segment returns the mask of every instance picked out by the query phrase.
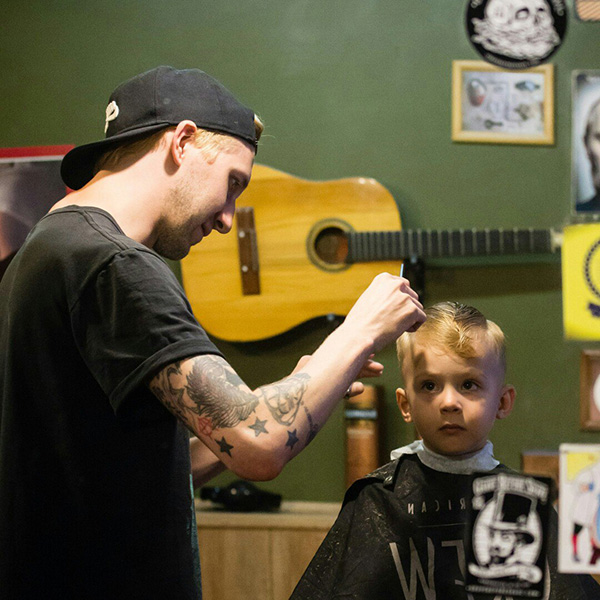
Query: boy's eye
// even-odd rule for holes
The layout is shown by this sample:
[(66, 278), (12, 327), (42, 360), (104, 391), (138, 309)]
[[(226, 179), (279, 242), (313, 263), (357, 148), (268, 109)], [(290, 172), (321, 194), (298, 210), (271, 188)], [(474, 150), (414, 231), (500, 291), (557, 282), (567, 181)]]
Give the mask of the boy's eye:
[(470, 380), (468, 380), (463, 383), (463, 388), (467, 390), (471, 390), (476, 389), (477, 385), (474, 381)]
[(435, 388), (435, 383), (432, 381), (426, 381), (421, 384), (421, 388), (424, 390), (429, 391), (433, 391)]

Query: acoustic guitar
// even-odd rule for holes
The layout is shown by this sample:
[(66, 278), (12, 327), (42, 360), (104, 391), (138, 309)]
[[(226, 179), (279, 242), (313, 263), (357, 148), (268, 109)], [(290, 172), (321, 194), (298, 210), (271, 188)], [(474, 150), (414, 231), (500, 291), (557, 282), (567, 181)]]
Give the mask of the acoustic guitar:
[(345, 315), (376, 274), (385, 271), (398, 274), (402, 260), (411, 257), (433, 258), (547, 253), (555, 251), (560, 245), (559, 234), (553, 230), (531, 229), (496, 229), (439, 231), (423, 230), (401, 230), (401, 221), (396, 203), (390, 192), (374, 179), (356, 177), (322, 182), (308, 181), (262, 165), (255, 165), (251, 182), (238, 201), (234, 226), (228, 235), (213, 234), (203, 242), (193, 247), (189, 255), (181, 261), (183, 285), (198, 320), (210, 334), (227, 341), (248, 342), (275, 336), (311, 319), (329, 314)]

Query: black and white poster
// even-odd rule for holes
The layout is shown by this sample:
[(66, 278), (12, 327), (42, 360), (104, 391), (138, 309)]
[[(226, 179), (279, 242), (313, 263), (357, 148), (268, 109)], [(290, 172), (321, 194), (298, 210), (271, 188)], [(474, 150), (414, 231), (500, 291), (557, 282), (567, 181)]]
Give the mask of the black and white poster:
[(600, 70), (577, 70), (572, 73), (572, 182), (573, 212), (581, 215), (600, 212)]

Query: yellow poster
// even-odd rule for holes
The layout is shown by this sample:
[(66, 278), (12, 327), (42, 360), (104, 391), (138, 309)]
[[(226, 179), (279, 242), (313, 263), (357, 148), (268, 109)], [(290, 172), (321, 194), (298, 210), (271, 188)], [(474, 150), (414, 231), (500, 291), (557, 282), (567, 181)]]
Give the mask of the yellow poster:
[(600, 223), (567, 226), (564, 231), (562, 254), (563, 310), (564, 331), (566, 338), (584, 340), (600, 340)]

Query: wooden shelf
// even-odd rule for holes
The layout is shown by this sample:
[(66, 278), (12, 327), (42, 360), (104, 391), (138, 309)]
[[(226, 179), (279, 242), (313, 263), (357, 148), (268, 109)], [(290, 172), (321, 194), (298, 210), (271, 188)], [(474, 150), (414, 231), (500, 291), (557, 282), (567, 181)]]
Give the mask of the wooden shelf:
[(239, 598), (246, 600), (287, 600), (317, 549), (334, 522), (341, 507), (340, 503), (283, 502), (280, 510), (273, 512), (255, 512), (249, 513), (227, 512), (206, 501), (196, 500), (196, 512), (200, 550), (204, 600), (231, 600)]

